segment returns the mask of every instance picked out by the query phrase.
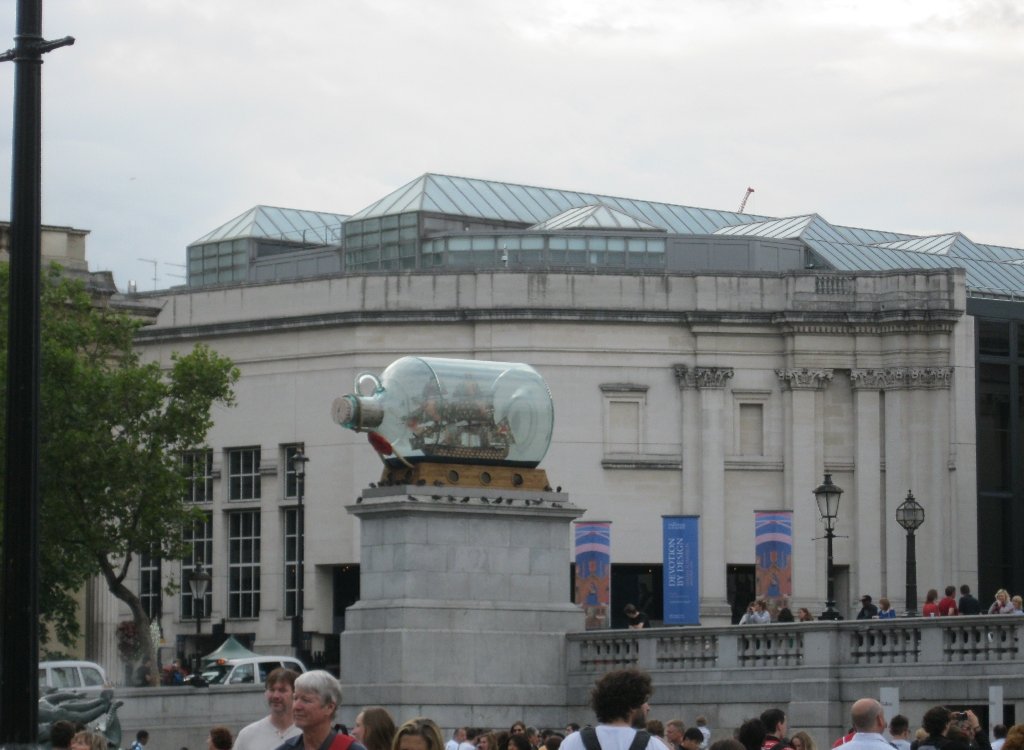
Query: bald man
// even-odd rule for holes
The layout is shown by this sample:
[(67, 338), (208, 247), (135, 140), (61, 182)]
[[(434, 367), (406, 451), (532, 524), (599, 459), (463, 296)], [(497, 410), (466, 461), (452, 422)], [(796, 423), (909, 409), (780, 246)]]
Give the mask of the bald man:
[(870, 698), (864, 698), (855, 702), (851, 709), (851, 724), (854, 730), (853, 738), (842, 746), (844, 750), (890, 750), (894, 748), (882, 735), (887, 725), (883, 708), (878, 701)]

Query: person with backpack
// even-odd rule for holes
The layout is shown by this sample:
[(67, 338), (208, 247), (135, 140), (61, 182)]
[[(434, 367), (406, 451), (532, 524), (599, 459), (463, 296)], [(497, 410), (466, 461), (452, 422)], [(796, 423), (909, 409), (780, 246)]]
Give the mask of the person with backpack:
[(598, 721), (597, 727), (586, 727), (566, 737), (559, 750), (665, 750), (665, 745), (643, 729), (635, 729), (634, 724), (645, 719), (649, 707), (648, 701), (653, 692), (651, 678), (647, 673), (637, 669), (627, 669), (608, 672), (596, 682), (590, 696), (590, 704)]
[[(285, 741), (277, 750), (367, 750), (364, 746), (349, 735), (336, 731), (333, 726), (333, 720), (341, 701), (341, 686), (337, 679), (323, 669), (304, 673), (295, 679), (292, 707), (292, 719), (302, 733)], [(436, 750), (443, 750), (442, 740)]]

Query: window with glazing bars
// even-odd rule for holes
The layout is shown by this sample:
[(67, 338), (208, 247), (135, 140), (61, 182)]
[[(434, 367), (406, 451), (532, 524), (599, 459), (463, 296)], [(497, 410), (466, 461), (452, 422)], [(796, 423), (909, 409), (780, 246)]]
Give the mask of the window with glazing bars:
[(228, 550), (229, 554), (228, 567), (228, 617), (233, 618), (253, 618), (259, 615), (260, 605), (260, 511), (243, 511), (228, 514), (229, 527), (228, 532)]
[(184, 452), (181, 459), (184, 474), (187, 481), (187, 487), (184, 500), (191, 503), (211, 502), (213, 489), (213, 455), (212, 450), (196, 450)]
[(260, 455), (260, 448), (256, 447), (228, 449), (228, 466), (229, 500), (255, 500), (261, 498)]
[(161, 613), (161, 577), (160, 573), (161, 561), (158, 556), (142, 553), (140, 557), (139, 568), (140, 575), (139, 596), (142, 609), (150, 620), (157, 618)]

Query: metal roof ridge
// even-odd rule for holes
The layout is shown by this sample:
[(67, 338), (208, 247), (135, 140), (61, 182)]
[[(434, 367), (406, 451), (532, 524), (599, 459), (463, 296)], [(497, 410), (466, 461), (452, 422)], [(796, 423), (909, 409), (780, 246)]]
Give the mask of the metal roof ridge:
[(770, 220), (774, 218), (757, 214), (750, 214), (727, 210), (708, 207), (695, 206), (682, 203), (673, 203), (662, 200), (653, 200), (642, 198), (619, 196), (582, 190), (562, 188), (546, 187), (515, 182), (447, 174), (439, 172), (428, 172), (421, 176), (428, 178), (436, 176), (453, 179), (510, 185), (522, 188), (556, 192), (568, 192), (583, 196), (593, 196), (600, 199), (607, 199), (619, 201), (635, 201), (653, 204), (671, 206), (684, 209), (704, 211), (710, 211), (721, 214), (736, 216), (750, 217), (761, 220)]

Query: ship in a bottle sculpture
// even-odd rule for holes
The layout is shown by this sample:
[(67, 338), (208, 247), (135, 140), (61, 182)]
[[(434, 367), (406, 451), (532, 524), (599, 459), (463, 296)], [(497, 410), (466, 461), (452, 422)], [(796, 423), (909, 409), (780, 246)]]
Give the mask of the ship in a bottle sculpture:
[(553, 426), (553, 406), (550, 392), (542, 377), (528, 364), (409, 356), (399, 359), (386, 368), (379, 378), (368, 372), (356, 376), (354, 392), (336, 399), (331, 410), (335, 421), (345, 428), (367, 433), (369, 441), (385, 463), (382, 484), (487, 485), (550, 490), (544, 471), (536, 468), (549, 447)]

